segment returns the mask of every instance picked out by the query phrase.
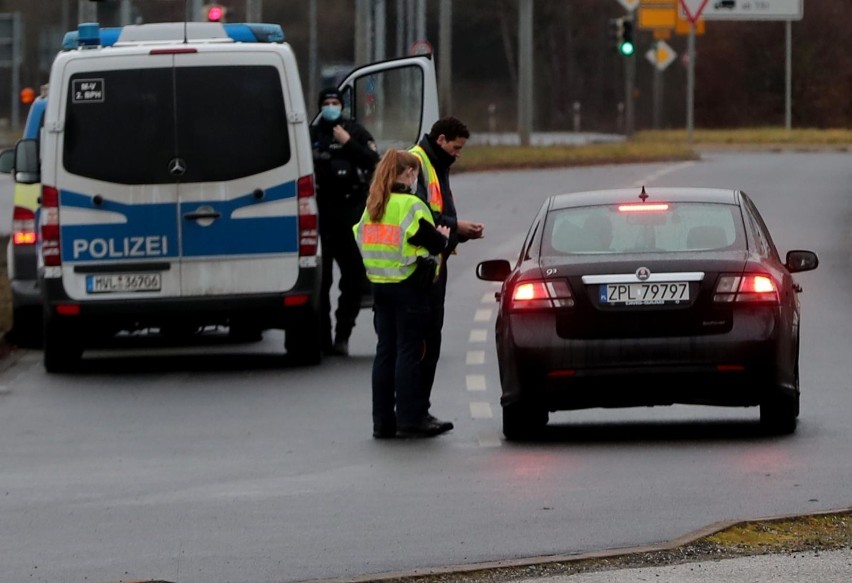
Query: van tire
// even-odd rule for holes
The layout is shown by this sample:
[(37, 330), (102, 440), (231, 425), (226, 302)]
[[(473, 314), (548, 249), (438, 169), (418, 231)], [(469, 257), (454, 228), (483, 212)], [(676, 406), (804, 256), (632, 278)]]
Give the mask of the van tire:
[(12, 329), (6, 333), (5, 337), (7, 341), (21, 348), (38, 349), (42, 347), (43, 333), (42, 311), (40, 307), (36, 306), (26, 306), (13, 309), (13, 316)]
[(79, 334), (75, 334), (71, 327), (47, 318), (44, 329), (44, 341), (43, 362), (47, 373), (59, 373), (72, 372), (77, 369), (83, 353), (82, 340)]
[(302, 366), (311, 366), (320, 365), (322, 358), (322, 348), (319, 328), (319, 321), (315, 314), (287, 327), (285, 331), (285, 349), (292, 362)]

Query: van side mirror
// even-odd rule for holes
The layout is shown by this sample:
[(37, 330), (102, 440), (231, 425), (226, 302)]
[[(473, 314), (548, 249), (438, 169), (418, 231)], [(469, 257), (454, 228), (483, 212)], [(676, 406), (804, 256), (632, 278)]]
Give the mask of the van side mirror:
[(0, 154), (0, 173), (10, 174), (14, 168), (15, 153), (15, 149), (4, 149)]
[(15, 149), (15, 157), (14, 161), (15, 175), (15, 182), (25, 184), (32, 184), (41, 182), (40, 171), (39, 149), (38, 140), (32, 139), (18, 140)]

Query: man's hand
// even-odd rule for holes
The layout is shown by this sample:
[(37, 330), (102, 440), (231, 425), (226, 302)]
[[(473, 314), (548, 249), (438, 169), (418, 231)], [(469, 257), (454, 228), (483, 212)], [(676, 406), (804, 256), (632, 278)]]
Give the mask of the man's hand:
[(335, 125), (333, 128), (333, 135), (335, 140), (342, 145), (346, 144), (351, 138), (350, 133), (340, 125)]
[(446, 238), (449, 239), (450, 233), (450, 228), (444, 225), (440, 225), (436, 227), (436, 230)]
[(459, 235), (468, 239), (479, 239), (484, 237), (484, 226), (483, 224), (465, 220), (457, 220), (457, 232)]

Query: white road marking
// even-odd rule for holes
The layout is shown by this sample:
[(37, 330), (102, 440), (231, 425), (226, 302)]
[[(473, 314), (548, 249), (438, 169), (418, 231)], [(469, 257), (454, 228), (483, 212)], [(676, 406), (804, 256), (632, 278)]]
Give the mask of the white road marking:
[(476, 419), (493, 419), (493, 413), (490, 405), (488, 402), (480, 401), (474, 401), (470, 403), (471, 418)]
[(648, 175), (634, 183), (633, 186), (636, 187), (646, 186), (663, 176), (689, 167), (695, 164), (695, 161), (688, 161), (668, 166)]
[(472, 350), (467, 352), (466, 361), (466, 365), (477, 365), (484, 364), (485, 360), (485, 351)]
[(502, 447), (502, 441), (498, 433), (491, 431), (493, 432), (484, 432), (479, 435), (478, 440), (478, 445), (481, 447)]
[(489, 308), (483, 309), (477, 309), (474, 317), (474, 321), (481, 322), (487, 322), (491, 320), (492, 316), (493, 310)]
[(466, 375), (466, 387), (468, 391), (486, 391), (486, 383), (485, 376), (476, 374), (477, 375)]
[(487, 341), (487, 330), (483, 329), (471, 329), (469, 337), (469, 343), (479, 343)]

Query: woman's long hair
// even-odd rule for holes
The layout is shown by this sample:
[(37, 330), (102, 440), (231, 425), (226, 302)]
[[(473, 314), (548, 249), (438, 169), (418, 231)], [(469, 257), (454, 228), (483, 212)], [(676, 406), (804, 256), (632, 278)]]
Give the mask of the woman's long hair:
[(389, 149), (384, 155), (379, 162), (374, 172), (367, 199), (366, 206), (370, 220), (374, 222), (379, 221), (384, 214), (394, 185), (397, 181), (397, 177), (410, 167), (419, 171), (419, 159), (414, 155), (404, 150)]

